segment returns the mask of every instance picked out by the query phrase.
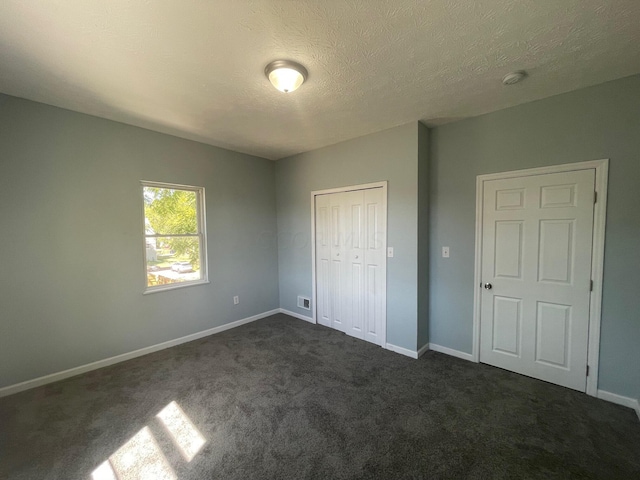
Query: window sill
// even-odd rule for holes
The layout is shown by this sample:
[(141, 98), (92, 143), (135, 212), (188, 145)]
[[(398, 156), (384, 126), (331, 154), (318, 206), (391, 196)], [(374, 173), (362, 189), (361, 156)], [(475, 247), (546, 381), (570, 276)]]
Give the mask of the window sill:
[(145, 295), (168, 291), (171, 290), (196, 286), (208, 284), (210, 283), (208, 279), (204, 280), (200, 280), (191, 282), (184, 282), (159, 286), (146, 289), (142, 294)]

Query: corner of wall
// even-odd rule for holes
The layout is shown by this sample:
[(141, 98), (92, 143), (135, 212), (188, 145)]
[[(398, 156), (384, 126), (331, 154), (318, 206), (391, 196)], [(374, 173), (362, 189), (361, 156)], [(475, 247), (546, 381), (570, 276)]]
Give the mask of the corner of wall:
[(418, 307), (417, 332), (417, 348), (419, 349), (428, 344), (429, 337), (429, 227), (429, 130), (424, 124), (418, 122), (418, 157), (417, 162), (418, 173), (417, 177), (418, 185)]
[(275, 221), (274, 241), (276, 258), (275, 280), (277, 308), (281, 308), (280, 287), (280, 254), (279, 250), (278, 225), (278, 199), (277, 176), (277, 161), (272, 161), (272, 173), (273, 195), (273, 200)]

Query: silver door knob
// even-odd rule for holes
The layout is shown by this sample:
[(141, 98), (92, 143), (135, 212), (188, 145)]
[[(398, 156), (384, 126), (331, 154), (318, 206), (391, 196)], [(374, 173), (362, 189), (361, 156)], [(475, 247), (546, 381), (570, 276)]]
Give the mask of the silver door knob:
[(492, 284), (490, 283), (485, 283), (484, 286), (484, 288), (488, 290), (492, 289)]
[(357, 255), (356, 254), (355, 259), (358, 259), (360, 257)]

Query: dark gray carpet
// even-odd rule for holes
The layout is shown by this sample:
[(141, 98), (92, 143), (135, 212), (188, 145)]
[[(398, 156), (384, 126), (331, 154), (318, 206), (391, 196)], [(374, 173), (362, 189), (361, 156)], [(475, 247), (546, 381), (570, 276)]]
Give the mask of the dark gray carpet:
[[(22, 393), (0, 399), (0, 479), (83, 479), (147, 425), (178, 479), (208, 479), (403, 478), (410, 479), (453, 478), (584, 478), (623, 479), (640, 478), (640, 424), (635, 412), (582, 394), (494, 368), (430, 352), (415, 361), (329, 329), (279, 315), (193, 342)], [(208, 442), (189, 463), (182, 457), (155, 415), (172, 401), (176, 401)]]

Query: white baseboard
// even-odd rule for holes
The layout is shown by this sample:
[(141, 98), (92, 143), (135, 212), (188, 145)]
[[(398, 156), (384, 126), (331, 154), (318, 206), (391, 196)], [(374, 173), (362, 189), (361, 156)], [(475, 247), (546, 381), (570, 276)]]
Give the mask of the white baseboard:
[[(427, 344), (418, 351), (411, 350), (388, 343), (385, 346), (386, 349), (409, 357), (415, 359), (419, 358), (428, 348), (430, 344)], [(315, 324), (312, 318), (281, 308), (280, 307), (279, 312), (305, 321)]]
[(640, 402), (636, 399), (630, 397), (626, 397), (606, 391), (602, 390), (597, 390), (597, 398), (607, 401), (630, 408), (634, 410), (638, 416), (640, 421)]
[(108, 358), (62, 371), (40, 377), (0, 388), (0, 397), (11, 395), (26, 390), (65, 379), (77, 375), (125, 361), (151, 353), (195, 340), (218, 333), (279, 313), (281, 309), (275, 309), (263, 313), (242, 319), (209, 329), (172, 340)]
[(456, 350), (446, 347), (431, 343), (428, 345), (430, 350), (442, 353), (459, 358), (473, 362), (473, 355), (468, 353)]
[(401, 347), (388, 343), (386, 343), (385, 348), (388, 350), (407, 356), (411, 358), (416, 359), (418, 358), (418, 352)]
[[(388, 350), (416, 359), (426, 351), (428, 344), (421, 348), (419, 352), (418, 352), (401, 347), (391, 344), (387, 343), (384, 347)], [(281, 308), (279, 312), (302, 320), (315, 324), (312, 318)]]
[[(76, 367), (0, 388), (0, 398), (33, 388), (51, 383), (148, 354), (202, 338), (234, 328), (278, 313), (282, 313), (314, 324), (312, 318), (292, 312), (281, 308), (272, 310), (209, 329), (172, 340)], [(387, 343), (385, 349), (416, 359), (428, 350), (432, 350), (466, 360), (473, 361), (473, 355), (435, 344), (427, 344), (415, 351)], [(638, 400), (598, 389), (596, 397), (604, 400), (634, 409), (640, 420), (640, 404)]]
[(314, 322), (313, 318), (303, 315), (284, 309), (281, 308), (278, 310), (280, 314), (281, 313), (297, 318), (301, 320), (307, 321), (307, 322), (315, 324), (317, 322)]

